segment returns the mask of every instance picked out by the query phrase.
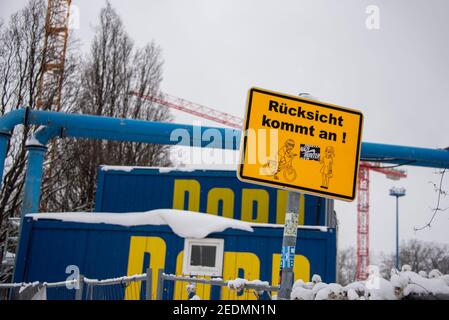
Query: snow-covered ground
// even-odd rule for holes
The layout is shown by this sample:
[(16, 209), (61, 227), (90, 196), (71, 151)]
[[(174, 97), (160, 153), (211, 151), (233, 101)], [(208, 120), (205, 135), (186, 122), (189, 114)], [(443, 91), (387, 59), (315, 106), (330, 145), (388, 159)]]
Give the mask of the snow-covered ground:
[(354, 282), (345, 286), (335, 283), (327, 284), (321, 281), (321, 277), (314, 275), (311, 282), (306, 283), (300, 279), (294, 283), (290, 299), (297, 300), (397, 300), (419, 296), (436, 296), (440, 295), (449, 296), (449, 275), (444, 275), (435, 269), (427, 273), (423, 271), (417, 273), (411, 270), (410, 265), (404, 265), (400, 271), (394, 268), (391, 271), (389, 280), (383, 278), (374, 272), (370, 274), (367, 280), (363, 281)]

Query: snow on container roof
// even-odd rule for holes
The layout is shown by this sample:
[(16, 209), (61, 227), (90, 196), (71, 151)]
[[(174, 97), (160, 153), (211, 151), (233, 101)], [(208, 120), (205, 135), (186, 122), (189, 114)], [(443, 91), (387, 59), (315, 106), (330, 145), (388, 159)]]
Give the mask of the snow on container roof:
[(174, 171), (183, 172), (193, 172), (198, 170), (203, 171), (209, 170), (220, 171), (236, 171), (237, 169), (235, 165), (219, 165), (209, 166), (201, 165), (197, 166), (193, 165), (180, 167), (155, 167), (133, 166), (122, 166), (106, 165), (102, 165), (100, 168), (101, 171), (117, 171), (130, 172), (136, 169), (152, 169), (159, 170), (160, 174), (169, 173)]
[[(276, 228), (284, 228), (284, 224), (278, 224), (264, 223), (260, 223), (250, 222), (249, 225), (253, 227), (257, 227)], [(326, 226), (316, 226), (302, 225), (298, 225), (297, 227), (298, 229), (311, 230), (315, 230), (323, 232), (326, 232), (330, 229)]]
[(59, 220), (67, 222), (90, 223), (100, 223), (118, 225), (129, 227), (131, 226), (150, 225), (168, 225), (174, 233), (183, 238), (195, 238), (199, 239), (207, 237), (210, 233), (221, 232), (229, 228), (242, 230), (244, 231), (253, 232), (253, 229), (249, 223), (233, 219), (207, 214), (189, 211), (170, 209), (158, 209), (145, 212), (121, 213), (122, 214), (110, 213), (74, 212), (56, 213), (44, 213), (28, 214), (27, 217), (31, 217), (35, 220), (44, 219)]

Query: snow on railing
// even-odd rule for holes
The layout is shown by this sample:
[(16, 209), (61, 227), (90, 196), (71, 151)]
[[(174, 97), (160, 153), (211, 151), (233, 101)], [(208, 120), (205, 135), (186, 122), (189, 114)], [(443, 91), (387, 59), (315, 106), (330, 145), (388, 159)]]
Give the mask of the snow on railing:
[(159, 278), (158, 291), (156, 296), (158, 300), (162, 299), (163, 289), (163, 283), (165, 280), (172, 281), (188, 282), (188, 285), (186, 286), (187, 292), (193, 296), (190, 300), (199, 300), (199, 297), (195, 293), (195, 284), (207, 284), (212, 286), (227, 287), (231, 290), (235, 290), (236, 292), (240, 292), (246, 289), (251, 291), (252, 289), (258, 300), (265, 291), (268, 294), (271, 300), (271, 292), (276, 292), (280, 290), (280, 286), (271, 286), (268, 281), (254, 280), (248, 280), (239, 278), (225, 281), (221, 278), (212, 278), (210, 279), (187, 276), (181, 276), (159, 272)]
[[(335, 283), (324, 283), (318, 275), (313, 275), (311, 283), (298, 280), (292, 286), (291, 300), (390, 300), (413, 299), (449, 299), (449, 275), (444, 275), (437, 270), (432, 270), (428, 275), (423, 272), (414, 273), (408, 265), (404, 265), (401, 271), (395, 269), (391, 270), (390, 280), (385, 279), (376, 273), (371, 273), (366, 281), (355, 281), (345, 286)], [(161, 268), (157, 276), (158, 281), (156, 293), (154, 297), (151, 292), (152, 270), (147, 268), (147, 273), (99, 280), (85, 277), (80, 275), (79, 279), (75, 279), (58, 282), (0, 283), (0, 290), (13, 290), (19, 293), (31, 288), (77, 288), (76, 299), (83, 299), (83, 286), (87, 289), (86, 299), (96, 298), (93, 294), (94, 287), (99, 286), (115, 285), (119, 284), (126, 287), (130, 282), (146, 281), (145, 299), (155, 298), (162, 299), (164, 290), (164, 281), (187, 282), (186, 289), (190, 299), (198, 300), (199, 298), (196, 294), (196, 284), (205, 284), (213, 286), (223, 287), (240, 292), (251, 289), (259, 300), (265, 291), (271, 300), (276, 298), (270, 293), (279, 291), (279, 286), (270, 285), (267, 281), (242, 279), (224, 280), (218, 277), (209, 279), (183, 275), (165, 274)], [(140, 295), (134, 298), (140, 299)]]
[(145, 273), (143, 274), (138, 274), (130, 276), (126, 276), (108, 279), (101, 280), (95, 279), (91, 279), (84, 277), (84, 283), (91, 285), (107, 285), (120, 284), (132, 282), (137, 281), (142, 281), (147, 279), (147, 274)]
[(41, 282), (37, 281), (33, 282), (7, 283), (0, 283), (0, 290), (11, 290), (18, 291), (9, 298), (16, 299), (21, 299), (20, 294), (26, 290), (38, 287), (42, 289), (59, 288), (76, 289), (75, 299), (80, 300), (84, 298), (84, 286), (87, 286), (87, 293), (86, 297), (92, 299), (94, 287), (98, 286), (117, 285), (115, 284), (125, 285), (132, 282), (144, 281), (148, 281), (148, 277), (151, 277), (151, 270), (149, 273), (132, 275), (133, 276), (126, 276), (100, 280), (96, 279), (91, 279), (80, 275), (78, 279), (74, 279), (57, 282)]

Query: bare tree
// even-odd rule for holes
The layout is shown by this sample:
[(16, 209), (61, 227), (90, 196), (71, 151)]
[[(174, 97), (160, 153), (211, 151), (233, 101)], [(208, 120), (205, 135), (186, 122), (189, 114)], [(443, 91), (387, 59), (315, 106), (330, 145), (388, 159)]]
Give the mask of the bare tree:
[[(43, 33), (45, 20), (45, 6), (43, 1), (32, 1), (21, 11), (11, 16), (9, 24), (2, 29), (0, 35), (0, 81), (1, 95), (0, 106), (2, 115), (19, 107), (26, 106), (34, 107), (35, 97), (40, 71)], [(23, 185), (23, 174), (25, 163), (25, 152), (24, 145), (29, 133), (29, 128), (16, 128), (11, 140), (5, 165), (4, 179), (0, 196), (0, 211), (2, 215), (0, 222), (0, 228), (7, 217), (11, 217), (15, 215), (20, 204), (20, 196)]]
[[(7, 24), (0, 23), (0, 114), (2, 115), (18, 108), (25, 107), (36, 109), (36, 102), (39, 79), (41, 74), (41, 67), (43, 47), (46, 10), (46, 0), (31, 0), (24, 8), (11, 16)], [(7, 152), (2, 186), (0, 192), (0, 243), (4, 242), (6, 230), (6, 222), (9, 217), (18, 216), (22, 200), (26, 159), (26, 151), (25, 147), (26, 141), (36, 128), (32, 126), (19, 126), (14, 129)], [(75, 62), (74, 45), (69, 44), (69, 54), (67, 55), (66, 82), (71, 83), (75, 72)], [(73, 95), (73, 89), (67, 89), (64, 94), (67, 100), (68, 95)]]
[(355, 281), (356, 271), (356, 252), (354, 247), (348, 247), (339, 251), (338, 249), (337, 256), (337, 282), (343, 285), (346, 285), (350, 283)]
[(448, 208), (441, 208), (441, 204), (440, 204), (442, 196), (444, 197), (448, 195), (448, 191), (443, 190), (442, 186), (443, 184), (444, 178), (445, 172), (446, 174), (446, 169), (441, 169), (443, 170), (438, 170), (434, 173), (440, 176), (439, 183), (430, 182), (433, 186), (434, 190), (437, 194), (436, 206), (432, 210), (433, 212), (431, 217), (426, 224), (420, 227), (414, 227), (414, 231), (419, 231), (423, 230), (427, 228), (431, 228), (432, 223), (436, 217), (436, 215), (440, 212), (446, 211)]
[[(125, 30), (120, 18), (108, 2), (100, 14), (100, 22), (91, 46), (90, 54), (81, 64), (79, 91), (75, 102), (73, 111), (85, 114), (158, 121), (170, 121), (171, 117), (168, 110), (141, 99), (132, 98), (128, 93), (132, 90), (136, 90), (142, 94), (149, 95), (157, 95), (162, 77), (162, 62), (160, 49), (152, 42), (142, 48), (136, 49)], [(51, 182), (51, 187), (43, 190), (42, 201), (42, 211), (92, 210), (94, 204), (97, 172), (99, 165), (104, 164), (116, 165), (132, 165), (165, 166), (170, 164), (167, 146), (117, 142), (113, 141), (98, 141), (74, 139), (65, 141), (59, 145), (61, 157), (70, 159), (68, 171), (61, 170), (62, 175), (55, 180), (51, 178), (45, 180)]]
[[(168, 110), (128, 95), (129, 90), (136, 90), (143, 94), (158, 94), (159, 86), (162, 79), (162, 61), (160, 49), (152, 42), (142, 48), (136, 49), (125, 31), (121, 20), (108, 2), (100, 15), (100, 21), (88, 58), (82, 59), (79, 54), (77, 39), (70, 33), (67, 50), (61, 102), (61, 111), (148, 120), (171, 121), (171, 116)], [(47, 156), (42, 186), (41, 209), (47, 211), (90, 210), (93, 206), (95, 194), (96, 174), (100, 164), (146, 165), (169, 165), (167, 146), (72, 139), (65, 139), (51, 145), (53, 149), (52, 157)], [(37, 109), (36, 101), (43, 52), (46, 9), (46, 0), (30, 0), (27, 6), (12, 16), (7, 24), (0, 21), (0, 111), (2, 115), (20, 107), (27, 107)], [(6, 221), (8, 217), (18, 216), (21, 205), (26, 161), (26, 142), (36, 128), (32, 126), (17, 126), (11, 139), (6, 158), (3, 183), (0, 192), (0, 243), (4, 242)]]
[[(417, 272), (422, 270), (428, 272), (434, 269), (438, 269), (445, 274), (449, 273), (449, 246), (432, 242), (421, 241), (416, 239), (413, 239), (401, 242), (400, 251), (400, 266), (407, 264), (411, 266), (412, 270)], [(381, 261), (382, 259), (381, 273), (389, 279), (390, 271), (395, 265), (395, 254), (382, 255)]]

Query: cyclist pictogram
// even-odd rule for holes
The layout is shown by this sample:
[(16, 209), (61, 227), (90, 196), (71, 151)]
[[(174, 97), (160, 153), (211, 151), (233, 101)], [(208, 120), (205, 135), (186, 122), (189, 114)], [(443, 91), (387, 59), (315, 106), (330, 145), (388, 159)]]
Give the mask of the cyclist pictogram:
[(285, 180), (290, 182), (295, 180), (298, 174), (292, 164), (293, 159), (299, 154), (293, 153), (293, 149), (295, 148), (295, 142), (291, 139), (287, 139), (283, 146), (279, 150), (276, 155), (275, 159), (268, 160), (268, 161), (263, 167), (266, 175), (273, 175), (274, 180), (279, 180), (278, 174), (282, 172), (282, 176), (283, 176)]

